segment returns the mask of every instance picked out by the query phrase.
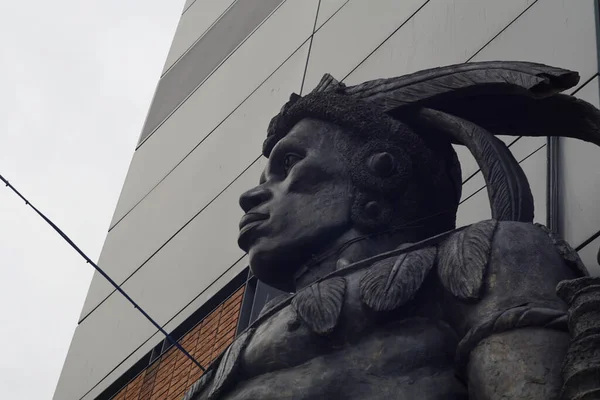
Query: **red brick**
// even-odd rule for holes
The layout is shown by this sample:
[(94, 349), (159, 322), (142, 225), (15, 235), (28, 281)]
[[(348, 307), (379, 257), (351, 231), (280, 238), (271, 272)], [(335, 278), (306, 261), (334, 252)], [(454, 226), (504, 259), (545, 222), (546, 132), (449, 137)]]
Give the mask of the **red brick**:
[(222, 312), (227, 312), (231, 310), (233, 308), (237, 308), (238, 305), (241, 304), (242, 298), (241, 294), (240, 296), (235, 297), (228, 300), (227, 302), (223, 303), (223, 307)]
[[(188, 388), (202, 376), (203, 372), (175, 347), (171, 348), (136, 378), (130, 382), (115, 396), (113, 400), (180, 400)], [(179, 342), (202, 366), (206, 368), (233, 342), (238, 321), (245, 287), (241, 287), (202, 321), (192, 328)]]

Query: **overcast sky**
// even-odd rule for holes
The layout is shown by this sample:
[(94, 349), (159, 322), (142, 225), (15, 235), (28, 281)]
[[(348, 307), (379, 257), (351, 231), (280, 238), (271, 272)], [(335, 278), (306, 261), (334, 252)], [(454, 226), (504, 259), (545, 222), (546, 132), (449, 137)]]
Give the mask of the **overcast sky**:
[[(149, 105), (185, 0), (0, 0), (0, 173), (61, 227), (93, 260), (97, 260)], [(0, 359), (0, 399), (51, 399), (94, 271), (50, 228), (8, 190), (0, 186), (0, 341), (2, 348)]]

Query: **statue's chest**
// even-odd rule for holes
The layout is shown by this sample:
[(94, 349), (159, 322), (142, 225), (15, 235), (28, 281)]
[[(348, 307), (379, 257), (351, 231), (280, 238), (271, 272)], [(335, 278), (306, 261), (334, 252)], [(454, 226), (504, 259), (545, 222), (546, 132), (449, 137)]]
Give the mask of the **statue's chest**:
[[(403, 321), (408, 321), (418, 316), (428, 318), (434, 326), (438, 324), (437, 317), (422, 307), (418, 309), (408, 306), (390, 313), (375, 313), (361, 300), (360, 285), (364, 271), (345, 277), (343, 294), (338, 290), (340, 285), (332, 287), (321, 286), (306, 298), (297, 299), (272, 315), (257, 327), (241, 356), (242, 373), (246, 379), (262, 374), (300, 365), (310, 360), (351, 347), (377, 332), (390, 329), (400, 336), (416, 335), (413, 339), (419, 341), (419, 336), (412, 328), (408, 329), (411, 323), (401, 324), (396, 328), (389, 327)], [(341, 299), (341, 303), (338, 307), (335, 299)], [(339, 310), (339, 315), (334, 314)]]
[(242, 368), (246, 377), (254, 376), (300, 364), (321, 354), (329, 352), (335, 344), (330, 338), (322, 337), (313, 333), (309, 327), (302, 322), (292, 307), (288, 306), (278, 312), (258, 327), (252, 336), (242, 355)]
[(379, 326), (367, 331), (350, 343), (336, 337), (320, 337), (296, 322), (290, 307), (280, 311), (269, 325), (256, 330), (242, 356), (242, 379), (225, 398), (234, 400), (295, 398), (299, 399), (330, 398), (358, 399), (367, 398), (385, 399), (390, 398), (451, 399), (467, 397), (451, 397), (464, 389), (454, 376), (453, 358), (456, 344), (454, 334), (437, 321), (420, 317), (411, 317)]
[(243, 364), (246, 370), (251, 371), (251, 375), (256, 375), (301, 364), (315, 357), (332, 352), (346, 345), (348, 341), (357, 340), (366, 330), (371, 329), (374, 322), (368, 311), (359, 301), (358, 279), (361, 272), (348, 277), (338, 278), (324, 282), (320, 286), (298, 293), (290, 303), (257, 326), (243, 354)]
[[(385, 259), (369, 266), (319, 281), (298, 292), (287, 305), (263, 320), (256, 328), (241, 355), (241, 366), (246, 379), (266, 373), (301, 365), (312, 359), (354, 346), (369, 336), (399, 322), (418, 318), (427, 320), (436, 325), (444, 324), (443, 308), (439, 288), (436, 289), (437, 275), (433, 272), (437, 248), (430, 247), (407, 253), (397, 258)], [(392, 329), (398, 337), (411, 336), (413, 331), (407, 329), (408, 324)]]

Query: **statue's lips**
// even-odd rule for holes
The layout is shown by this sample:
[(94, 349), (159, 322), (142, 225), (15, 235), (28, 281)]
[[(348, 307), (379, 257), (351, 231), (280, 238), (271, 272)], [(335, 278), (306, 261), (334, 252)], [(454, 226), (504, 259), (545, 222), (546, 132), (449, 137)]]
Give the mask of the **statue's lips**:
[(251, 243), (257, 238), (250, 234), (252, 229), (256, 227), (269, 218), (269, 216), (265, 214), (255, 213), (247, 213), (242, 217), (240, 221), (239, 226), (238, 244), (243, 250), (248, 251)]
[(245, 227), (255, 222), (264, 220), (268, 218), (268, 215), (259, 213), (247, 213), (242, 217), (240, 221), (239, 226), (240, 231), (244, 230)]

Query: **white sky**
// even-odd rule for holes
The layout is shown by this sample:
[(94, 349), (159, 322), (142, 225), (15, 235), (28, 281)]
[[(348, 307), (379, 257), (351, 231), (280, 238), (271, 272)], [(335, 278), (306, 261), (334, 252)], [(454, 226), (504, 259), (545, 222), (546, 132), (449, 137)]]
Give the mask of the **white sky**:
[[(98, 258), (137, 140), (185, 0), (0, 0), (0, 173), (64, 230), (94, 261)], [(0, 397), (4, 399), (48, 399), (52, 396), (94, 271), (64, 241), (6, 188), (0, 186), (0, 315)]]

